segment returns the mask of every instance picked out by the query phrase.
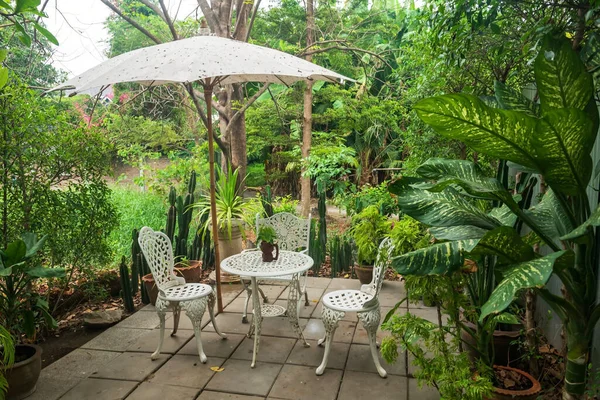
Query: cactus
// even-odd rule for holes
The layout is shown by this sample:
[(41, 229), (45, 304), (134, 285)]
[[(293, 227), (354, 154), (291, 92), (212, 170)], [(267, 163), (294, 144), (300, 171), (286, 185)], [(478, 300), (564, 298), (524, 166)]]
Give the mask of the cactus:
[(272, 193), (271, 188), (269, 185), (265, 186), (265, 194), (261, 193), (261, 202), (266, 215), (268, 217), (272, 216), (274, 213), (272, 202)]
[(327, 242), (326, 216), (326, 194), (324, 189), (319, 192), (318, 206), (319, 218), (319, 231), (318, 238), (320, 243), (321, 257), (324, 262), (325, 257)]
[(175, 203), (177, 218), (178, 233), (171, 242), (175, 242), (175, 257), (180, 259), (188, 256), (188, 247), (189, 229), (192, 218), (192, 206), (194, 202), (194, 193), (196, 185), (196, 175), (195, 171), (192, 171), (188, 184), (188, 192), (183, 199), (183, 196), (178, 196)]
[(175, 230), (177, 213), (176, 205), (175, 207), (177, 197), (175, 188), (171, 186), (169, 194), (169, 202), (170, 206), (167, 213), (167, 222), (166, 226), (165, 233), (169, 238), (173, 242)]
[(133, 296), (129, 272), (125, 256), (122, 256), (120, 267), (121, 294), (123, 299), (124, 305), (126, 310), (130, 313), (134, 312), (135, 310), (133, 299)]
[(353, 246), (350, 238), (346, 235), (334, 235), (329, 242), (329, 248), (331, 271), (331, 277), (334, 278), (339, 274), (350, 270), (353, 264)]
[(323, 252), (321, 248), (321, 244), (318, 238), (318, 229), (316, 220), (311, 220), (311, 226), (309, 236), (309, 256), (313, 259), (314, 263), (312, 268), (316, 276), (319, 272), (323, 262)]

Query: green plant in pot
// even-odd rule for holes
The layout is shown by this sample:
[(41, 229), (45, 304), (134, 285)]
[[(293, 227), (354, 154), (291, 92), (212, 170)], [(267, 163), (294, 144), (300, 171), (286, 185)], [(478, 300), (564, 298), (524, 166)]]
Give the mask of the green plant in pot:
[[(262, 226), (257, 235), (257, 241), (259, 244), (260, 249), (262, 253), (262, 262), (271, 262), (278, 259), (279, 253), (279, 247), (277, 243), (276, 244), (277, 236), (275, 230), (269, 226)], [(273, 253), (275, 250), (275, 256)]]
[[(394, 258), (391, 265), (403, 275), (451, 274), (462, 268), (466, 253), (495, 257), (502, 278), (480, 310), (478, 322), (485, 325), (488, 319), (501, 314), (512, 302), (521, 290), (531, 289), (545, 300), (565, 326), (567, 350), (563, 399), (582, 399), (586, 388), (589, 351), (593, 332), (600, 315), (600, 307), (597, 302), (598, 248), (594, 227), (600, 225), (600, 210), (596, 193), (588, 197), (587, 188), (592, 176), (593, 166), (590, 154), (598, 132), (598, 112), (593, 96), (593, 79), (566, 37), (546, 37), (533, 66), (540, 103), (535, 105), (515, 92), (509, 97), (497, 92), (497, 97), (511, 105), (510, 110), (501, 110), (490, 107), (476, 97), (463, 94), (450, 94), (423, 100), (414, 105), (420, 118), (444, 136), (462, 141), (480, 154), (509, 161), (515, 169), (540, 174), (548, 188), (538, 205), (524, 208), (497, 179), (487, 177), (476, 164), (467, 161), (431, 159), (416, 171), (430, 183), (427, 189), (400, 182), (394, 187), (401, 211), (436, 229), (433, 235), (444, 242)], [(515, 229), (515, 220), (530, 229), (538, 242), (549, 250), (541, 253)], [(554, 294), (544, 285), (554, 273), (562, 282), (566, 295)], [(473, 197), (494, 202), (498, 206), (488, 213), (472, 204)]]
[(354, 268), (355, 272), (361, 283), (366, 284), (370, 283), (372, 279), (373, 267), (377, 254), (378, 247), (381, 241), (389, 234), (391, 225), (386, 216), (380, 214), (378, 207), (373, 205), (365, 208), (359, 213), (352, 217), (352, 221), (351, 234), (357, 247), (357, 260), (359, 265)]
[[(65, 269), (53, 268), (46, 268), (35, 262), (36, 253), (42, 248), (46, 237), (38, 240), (35, 234), (25, 233), (22, 238), (9, 243), (4, 250), (0, 250), (0, 325), (4, 326), (17, 342), (25, 339), (31, 342), (35, 341), (38, 326), (45, 324), (51, 328), (56, 328), (56, 322), (48, 312), (48, 304), (45, 299), (32, 289), (33, 282), (40, 278), (56, 278), (65, 276)], [(9, 367), (4, 367), (3, 371), (9, 387), (6, 399), (22, 398), (34, 392), (41, 369), (41, 347), (31, 344), (18, 343), (15, 347), (15, 363)]]

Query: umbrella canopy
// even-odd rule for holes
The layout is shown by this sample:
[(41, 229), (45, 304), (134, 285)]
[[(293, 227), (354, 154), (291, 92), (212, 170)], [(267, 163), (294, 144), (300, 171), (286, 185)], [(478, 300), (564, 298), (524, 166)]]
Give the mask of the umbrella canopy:
[(133, 82), (156, 85), (168, 83), (185, 83), (205, 80), (209, 78), (222, 85), (245, 82), (261, 82), (290, 84), (299, 80), (326, 80), (336, 82), (353, 81), (347, 77), (294, 56), (280, 51), (226, 38), (210, 36), (199, 36), (135, 50), (110, 59), (53, 89), (74, 89), (71, 93), (78, 93), (116, 83)]
[(198, 82), (203, 85), (206, 108), (209, 151), (210, 186), (212, 233), (215, 251), (218, 310), (222, 313), (222, 303), (220, 286), (220, 257), (218, 247), (217, 215), (215, 197), (214, 150), (211, 112), (213, 88), (217, 85), (248, 82), (282, 83), (288, 85), (299, 80), (325, 80), (335, 82), (354, 81), (349, 78), (299, 58), (280, 51), (229, 39), (211, 36), (198, 36), (134, 50), (108, 60), (80, 75), (73, 78), (51, 90), (67, 90), (71, 95), (84, 92), (88, 93), (104, 89), (110, 85), (118, 83), (134, 82), (149, 85), (156, 85), (170, 83), (184, 83), (196, 106), (201, 111), (191, 83)]

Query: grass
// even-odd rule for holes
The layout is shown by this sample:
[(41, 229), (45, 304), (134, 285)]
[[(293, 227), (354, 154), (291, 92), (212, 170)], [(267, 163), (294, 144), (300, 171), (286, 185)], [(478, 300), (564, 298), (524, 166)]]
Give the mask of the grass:
[(266, 185), (266, 176), (264, 163), (260, 162), (255, 163), (247, 165), (247, 170), (246, 185), (249, 187), (260, 187)]
[(119, 220), (118, 227), (110, 234), (109, 241), (112, 251), (113, 266), (117, 265), (123, 255), (130, 257), (131, 253), (132, 233), (133, 229), (139, 229), (144, 226), (148, 226), (155, 230), (164, 229), (166, 222), (166, 198), (153, 193), (139, 191), (137, 188), (126, 188), (116, 186), (112, 188), (112, 200), (116, 208), (119, 215)]

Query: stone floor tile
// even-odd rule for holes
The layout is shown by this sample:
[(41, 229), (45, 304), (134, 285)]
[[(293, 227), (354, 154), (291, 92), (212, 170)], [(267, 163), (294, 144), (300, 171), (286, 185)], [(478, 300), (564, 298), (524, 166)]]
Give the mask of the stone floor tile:
[(360, 280), (356, 279), (333, 278), (331, 281), (327, 289), (327, 293), (334, 290), (347, 289), (352, 289), (359, 290), (361, 286)]
[[(318, 303), (312, 302), (310, 302), (309, 306), (305, 306), (303, 301), (300, 310), (300, 317), (303, 318), (310, 318), (313, 313), (317, 307)], [(288, 304), (287, 300), (278, 299), (274, 304), (279, 305), (287, 309), (287, 304)]]
[(77, 385), (67, 392), (61, 399), (68, 400), (95, 399), (93, 400), (114, 400), (123, 399), (136, 387), (137, 383), (128, 381), (117, 380), (97, 379), (88, 378), (83, 380)]
[(193, 388), (163, 385), (156, 383), (144, 382), (134, 390), (127, 398), (127, 400), (195, 400), (200, 390)]
[(138, 311), (120, 322), (114, 327), (119, 328), (126, 328), (149, 329), (153, 329), (159, 326), (159, 316), (155, 313), (140, 312)]
[(83, 345), (80, 349), (90, 349), (123, 352), (144, 335), (149, 332), (149, 329), (119, 328), (115, 326), (110, 328)]
[[(245, 302), (245, 295), (241, 295), (235, 299), (224, 308), (224, 311), (230, 313), (243, 313)], [(248, 314), (252, 314), (252, 301), (250, 298), (250, 301), (248, 305)]]
[(226, 360), (222, 358), (210, 357), (205, 364), (201, 363), (198, 356), (188, 355), (175, 355), (170, 359), (147, 380), (152, 383), (165, 384), (202, 389), (215, 373), (210, 367), (220, 367)]
[[(378, 373), (373, 360), (369, 345), (356, 344), (352, 344), (350, 348), (346, 369), (353, 371)], [(406, 364), (405, 353), (401, 352), (396, 362), (390, 365), (382, 358), (378, 351), (378, 355), (381, 365), (388, 374), (397, 375), (407, 375)]]
[(44, 372), (44, 369), (40, 375), (37, 385), (37, 389), (31, 396), (27, 397), (27, 400), (57, 400), (65, 393), (80, 382), (80, 379), (72, 378), (62, 378)]
[[(366, 399), (389, 400), (407, 400), (407, 378), (402, 376), (391, 375), (384, 379), (375, 373), (370, 373), (350, 371), (345, 371), (339, 393), (338, 399)], [(326, 370), (323, 376), (325, 378), (329, 371)]]
[(141, 309), (138, 310), (141, 311), (156, 312), (156, 310), (155, 306), (151, 304), (146, 304), (148, 305), (144, 305)]
[[(275, 285), (271, 284), (265, 284), (259, 283), (259, 287), (263, 292), (267, 298), (269, 303), (271, 303), (280, 297), (282, 293), (286, 289), (289, 285), (290, 281), (280, 281), (280, 284)], [(238, 299), (246, 299), (246, 292), (241, 293)], [(261, 300), (262, 302), (262, 295)]]
[(221, 283), (221, 294), (224, 307), (228, 304), (233, 300), (238, 297), (243, 290), (243, 285), (240, 283)]
[(330, 282), (330, 279), (326, 278), (316, 277), (307, 277), (306, 285), (310, 288), (320, 288), (324, 289), (328, 287)]
[(412, 378), (408, 378), (408, 400), (439, 400), (440, 396), (439, 392), (433, 387), (424, 385), (423, 387), (419, 387), (417, 379)]
[[(367, 331), (363, 328), (362, 322), (358, 321), (357, 323), (357, 327), (353, 336), (352, 343), (363, 344), (369, 344), (369, 341)], [(377, 332), (376, 336), (376, 340), (379, 345), (385, 336), (390, 336), (390, 332), (382, 330), (380, 326)], [(382, 319), (383, 322), (383, 316)]]
[[(171, 330), (165, 330), (162, 350), (161, 353), (174, 354), (178, 351), (194, 336), (194, 332), (189, 330), (179, 330), (175, 336), (170, 335)], [(153, 353), (158, 346), (160, 334), (160, 329), (155, 329), (150, 331), (141, 337), (127, 349), (127, 351), (134, 352), (138, 352)]]
[(83, 349), (79, 348), (75, 350), (43, 369), (41, 377), (45, 379), (64, 379), (68, 380), (75, 379), (82, 379), (87, 377), (109, 363), (121, 354), (117, 352)]
[[(181, 330), (193, 330), (193, 326), (191, 321), (183, 310), (180, 315), (180, 319), (178, 327), (178, 331)], [(174, 323), (174, 319), (172, 317), (172, 312), (168, 312), (166, 321), (165, 326), (169, 334), (173, 328)], [(202, 327), (206, 326), (210, 321), (210, 317), (208, 308), (203, 315), (202, 322)], [(216, 306), (215, 308), (215, 314), (216, 312)]]
[(220, 392), (210, 391), (204, 390), (196, 400), (261, 400), (265, 397), (250, 396), (246, 395), (235, 394)]
[(387, 293), (392, 293), (396, 294), (399, 299), (406, 297), (407, 292), (405, 287), (405, 283), (402, 281), (390, 281), (384, 280), (382, 284), (381, 292), (382, 294)]
[(244, 360), (235, 360), (231, 359), (226, 361), (222, 368), (224, 368), (223, 372), (216, 373), (206, 386), (207, 390), (259, 396), (266, 396), (271, 388), (282, 367), (280, 364), (263, 363), (257, 362), (255, 368), (250, 367), (250, 361)]
[[(326, 289), (322, 288), (315, 288), (307, 287), (308, 298), (311, 303), (319, 301)], [(278, 299), (287, 301), (288, 300), (289, 292), (289, 288), (285, 289), (280, 295)], [(304, 299), (306, 298), (302, 297), (302, 301), (306, 300)]]
[[(338, 342), (351, 343), (356, 327), (356, 323), (348, 321), (340, 321), (333, 338), (333, 342)], [(311, 318), (308, 322), (304, 330), (304, 335), (307, 340), (311, 339), (315, 340), (323, 338), (325, 335), (325, 330), (322, 320)]]
[(120, 355), (102, 368), (97, 372), (92, 377), (110, 379), (116, 379), (136, 381), (142, 381), (152, 373), (162, 366), (168, 359), (168, 355), (161, 354), (157, 360), (151, 360), (150, 355), (146, 353), (133, 353), (127, 352)]
[(320, 376), (316, 376), (314, 368), (310, 367), (295, 365), (285, 365), (282, 369), (274, 384), (269, 396), (274, 398), (294, 400), (311, 400), (315, 399), (324, 400), (335, 400), (337, 396), (342, 376), (342, 371), (338, 370), (329, 370), (326, 375)]
[[(225, 312), (216, 316), (216, 321), (220, 331), (225, 333), (240, 334), (244, 335), (248, 333), (249, 328), (249, 324), (244, 324), (241, 322), (242, 318), (242, 313), (233, 313)], [(214, 331), (211, 321), (202, 329), (208, 331)], [(251, 313), (248, 316), (250, 323), (252, 319)]]
[[(293, 330), (289, 321), (288, 317), (273, 317), (269, 318), (264, 318), (261, 325), (262, 335), (265, 336), (273, 336), (293, 338), (297, 338), (296, 334)], [(300, 318), (299, 320), (300, 328), (303, 329), (306, 325), (309, 319)]]
[[(276, 363), (285, 363), (289, 355), (297, 340), (292, 338), (285, 338), (266, 336), (261, 336), (259, 350), (256, 361)], [(254, 341), (253, 339), (246, 338), (231, 356), (232, 359), (252, 360)]]
[[(313, 370), (321, 364), (324, 352), (324, 346), (318, 346), (316, 340), (308, 340), (311, 347), (307, 348), (298, 340), (287, 360), (286, 364), (295, 364), (313, 367)], [(327, 368), (338, 369), (344, 369), (349, 351), (350, 345), (346, 343), (333, 342), (330, 352)]]
[[(245, 337), (245, 335), (233, 334), (227, 334), (227, 339), (224, 339), (214, 332), (202, 332), (201, 335), (204, 353), (209, 357), (229, 358)], [(191, 355), (198, 356), (197, 344), (195, 338), (191, 339), (177, 354)]]

